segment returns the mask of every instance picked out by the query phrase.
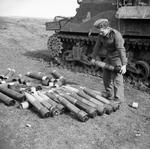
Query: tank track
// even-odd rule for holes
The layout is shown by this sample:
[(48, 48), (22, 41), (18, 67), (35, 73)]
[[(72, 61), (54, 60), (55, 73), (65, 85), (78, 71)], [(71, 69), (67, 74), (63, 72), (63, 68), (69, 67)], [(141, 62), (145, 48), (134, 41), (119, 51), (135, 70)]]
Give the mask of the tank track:
[[(98, 68), (94, 66), (89, 66), (85, 64), (78, 63), (77, 61), (69, 62), (71, 61), (66, 61), (63, 55), (63, 54), (66, 50), (70, 50), (74, 44), (75, 45), (77, 43), (81, 43), (87, 46), (89, 50), (89, 54), (90, 53), (94, 45), (97, 38), (96, 36), (92, 36), (88, 37), (88, 36), (77, 35), (73, 35), (61, 33), (57, 34), (57, 33), (51, 36), (50, 37), (48, 41), (48, 46), (49, 51), (54, 51), (49, 53), (51, 54), (52, 53), (54, 54), (50, 56), (56, 57), (57, 61), (58, 61), (57, 66), (70, 70), (75, 72), (79, 72), (84, 73), (98, 77), (102, 77), (102, 69)], [(124, 78), (125, 82), (126, 83), (137, 89), (145, 92), (150, 93), (150, 80), (149, 78), (145, 80), (137, 79), (134, 77), (130, 76), (130, 71), (129, 69), (129, 73), (126, 74)], [(150, 46), (147, 42), (140, 43), (131, 40), (127, 40), (126, 45), (127, 48), (125, 49), (129, 50), (131, 47), (134, 48), (139, 47), (139, 49), (142, 49), (143, 45), (147, 51)], [(56, 40), (53, 42), (49, 42), (49, 41), (53, 41), (54, 38)], [(56, 64), (56, 61), (55, 62)]]

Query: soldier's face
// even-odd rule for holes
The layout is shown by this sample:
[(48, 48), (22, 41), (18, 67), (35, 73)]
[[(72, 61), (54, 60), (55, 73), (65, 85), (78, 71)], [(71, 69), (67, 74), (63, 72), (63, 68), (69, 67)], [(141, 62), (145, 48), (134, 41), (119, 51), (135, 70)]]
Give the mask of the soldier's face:
[(99, 34), (103, 36), (105, 36), (110, 32), (110, 28), (102, 28), (100, 29), (99, 30)]

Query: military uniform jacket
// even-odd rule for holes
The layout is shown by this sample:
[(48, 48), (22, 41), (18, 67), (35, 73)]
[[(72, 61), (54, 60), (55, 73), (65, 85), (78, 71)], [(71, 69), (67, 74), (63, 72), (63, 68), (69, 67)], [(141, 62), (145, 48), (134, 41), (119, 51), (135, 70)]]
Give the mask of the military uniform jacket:
[(121, 33), (114, 29), (111, 29), (110, 33), (105, 37), (99, 34), (95, 45), (93, 51), (92, 56), (94, 59), (98, 56), (100, 56), (100, 52), (101, 50), (105, 50), (106, 52), (106, 62), (115, 66), (118, 65), (126, 65), (127, 63), (126, 51), (124, 45), (124, 40), (121, 34)]

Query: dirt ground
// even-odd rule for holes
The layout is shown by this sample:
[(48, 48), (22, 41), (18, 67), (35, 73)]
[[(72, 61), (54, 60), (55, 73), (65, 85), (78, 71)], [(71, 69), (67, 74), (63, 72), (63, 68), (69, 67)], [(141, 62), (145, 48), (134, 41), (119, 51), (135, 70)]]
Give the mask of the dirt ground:
[[(150, 96), (129, 86), (125, 85), (125, 93), (126, 101), (119, 110), (109, 115), (98, 116), (94, 119), (90, 119), (84, 123), (80, 122), (69, 114), (70, 113), (63, 114), (53, 118), (48, 118), (42, 119), (34, 112), (28, 109), (24, 110), (17, 108), (17, 105), (9, 107), (0, 102), (0, 149), (150, 149)], [(25, 74), (28, 71), (40, 71), (48, 74), (51, 70), (56, 69), (63, 75), (70, 80), (91, 88), (102, 91), (103, 89), (102, 79), (91, 76), (81, 73), (73, 72), (59, 68), (52, 67), (49, 65), (50, 59), (47, 49), (46, 44), (48, 37), (51, 33), (45, 31), (45, 20), (41, 20), (25, 18), (4, 18), (0, 17), (0, 74), (4, 73), (8, 67), (15, 69), (17, 73)], [(138, 109), (134, 109), (128, 106), (128, 103), (136, 102), (140, 103)]]

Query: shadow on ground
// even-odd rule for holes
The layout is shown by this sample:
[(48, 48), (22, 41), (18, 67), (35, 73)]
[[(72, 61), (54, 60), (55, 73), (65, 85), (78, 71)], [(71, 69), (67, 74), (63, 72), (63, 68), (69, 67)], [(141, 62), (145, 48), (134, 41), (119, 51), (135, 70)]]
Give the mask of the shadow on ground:
[(50, 55), (48, 50), (40, 50), (36, 51), (28, 51), (23, 54), (25, 56), (30, 58), (41, 59), (47, 62), (49, 62), (53, 59), (52, 58)]

